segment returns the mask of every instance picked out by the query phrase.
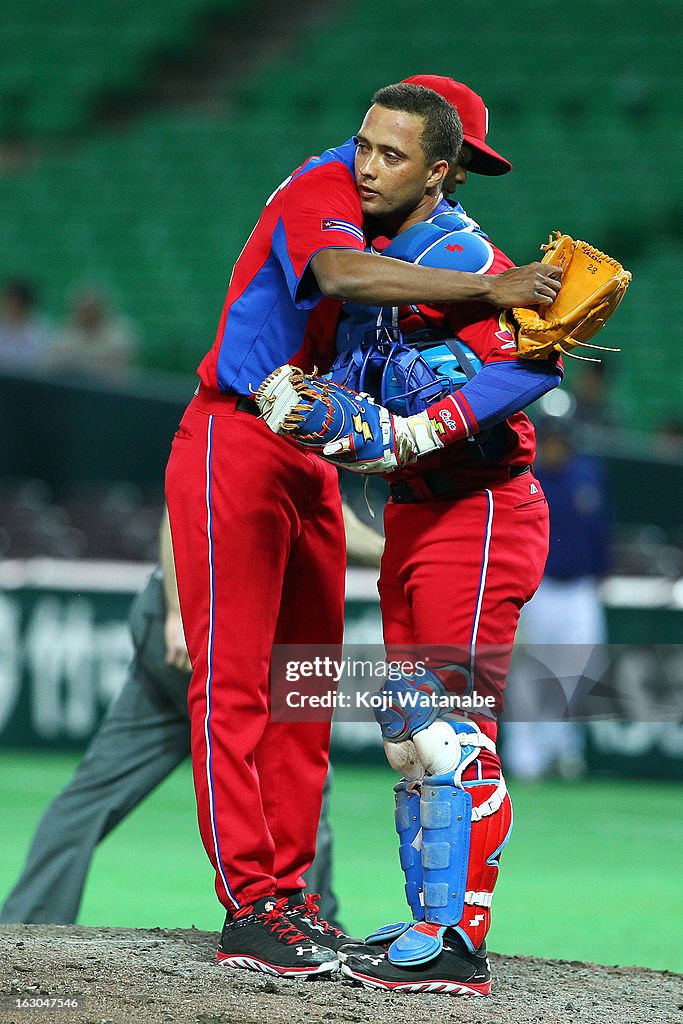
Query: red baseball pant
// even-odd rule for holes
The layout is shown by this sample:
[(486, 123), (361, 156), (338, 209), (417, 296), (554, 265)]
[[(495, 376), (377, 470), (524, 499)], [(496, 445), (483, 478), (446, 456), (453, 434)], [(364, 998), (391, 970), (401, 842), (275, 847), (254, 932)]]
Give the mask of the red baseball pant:
[(303, 887), (302, 874), (312, 863), (328, 758), (330, 725), (325, 722), (274, 722), (270, 720), (270, 663), (273, 644), (341, 644), (343, 631), (345, 544), (337, 471), (316, 456), (273, 434), (260, 419), (236, 409), (236, 399), (201, 390), (188, 407), (174, 440), (167, 469), (166, 488), (182, 615), (193, 671), (189, 694), (194, 778), (201, 838), (216, 872), (216, 892), (228, 911), (242, 907), (267, 894), (285, 895)]
[(438, 672), (438, 665), (451, 662), (455, 650), (461, 670), (444, 678), (448, 689), (465, 689), (466, 679), (478, 694), (496, 697), (498, 711), (502, 710), (503, 692), (520, 611), (536, 590), (543, 574), (548, 548), (549, 526), (548, 507), (539, 483), (530, 472), (506, 482), (454, 498), (404, 504), (389, 502), (385, 510), (386, 542), (379, 583), (384, 636), (388, 657), (412, 648), (417, 659), (429, 653), (430, 667)]

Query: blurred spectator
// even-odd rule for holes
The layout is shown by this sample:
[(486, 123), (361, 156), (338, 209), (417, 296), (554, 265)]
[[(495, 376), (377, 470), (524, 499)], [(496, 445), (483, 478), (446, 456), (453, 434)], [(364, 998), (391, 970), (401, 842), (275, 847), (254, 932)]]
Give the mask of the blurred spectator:
[(575, 428), (578, 436), (582, 442), (604, 439), (604, 430), (624, 429), (613, 406), (610, 391), (610, 381), (608, 365), (603, 361), (581, 363), (581, 370), (573, 378), (573, 392), (576, 403), (575, 415)]
[(115, 313), (102, 293), (96, 289), (90, 288), (77, 292), (73, 297), (68, 321), (58, 333), (49, 353), (49, 365), (51, 369), (105, 381), (118, 382), (125, 379), (135, 361), (137, 344), (134, 331), (129, 321)]
[[(511, 670), (507, 704), (508, 721), (505, 733), (505, 754), (509, 772), (530, 781), (554, 772), (566, 778), (576, 777), (585, 771), (584, 751), (585, 733), (576, 722), (558, 720), (566, 713), (578, 684), (577, 665), (594, 659), (594, 647), (607, 641), (606, 617), (599, 593), (599, 584), (608, 569), (610, 525), (606, 488), (600, 461), (577, 452), (569, 416), (546, 417), (537, 424), (538, 459), (534, 470), (543, 488), (550, 508), (550, 548), (544, 577), (533, 599), (521, 610), (519, 639), (526, 645), (541, 645), (543, 650), (526, 649), (532, 657), (537, 653), (561, 683), (565, 696), (558, 714), (556, 694), (550, 694), (550, 680), (530, 681), (519, 664)], [(572, 645), (585, 645), (584, 651)]]
[(50, 339), (50, 327), (47, 318), (37, 312), (36, 290), (32, 283), (23, 279), (14, 279), (5, 283), (2, 290), (0, 312), (0, 369), (20, 370), (40, 366), (47, 351)]
[(654, 448), (656, 453), (666, 458), (683, 458), (683, 420), (674, 414), (658, 424), (653, 439)]

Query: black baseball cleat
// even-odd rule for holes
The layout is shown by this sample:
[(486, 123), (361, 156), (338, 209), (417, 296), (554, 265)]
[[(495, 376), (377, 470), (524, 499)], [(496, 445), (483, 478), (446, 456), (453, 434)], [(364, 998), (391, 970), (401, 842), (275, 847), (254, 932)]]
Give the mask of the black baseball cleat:
[(396, 966), (390, 962), (386, 953), (380, 949), (373, 953), (349, 954), (341, 963), (342, 976), (355, 980), (367, 988), (379, 988), (393, 991), (416, 992), (442, 992), (454, 995), (488, 995), (491, 987), (490, 966), (484, 943), (476, 953), (469, 952), (457, 935), (445, 932), (443, 950), (429, 962), (416, 966)]
[(379, 928), (363, 941), (350, 939), (338, 949), (337, 954), (340, 961), (344, 961), (350, 956), (368, 954), (376, 956), (387, 951), (393, 942), (397, 938), (411, 927), (411, 922), (397, 922), (397, 923)]
[(339, 965), (335, 952), (325, 945), (314, 941), (300, 930), (286, 914), (287, 898), (265, 897), (256, 901), (251, 908), (246, 908), (235, 916), (227, 915), (217, 953), (217, 963), (222, 966), (248, 969), (282, 977), (303, 977), (337, 972)]
[(319, 899), (319, 894), (310, 894), (301, 892), (293, 894), (289, 897), (285, 913), (292, 923), (311, 940), (318, 944), (336, 952), (345, 944), (359, 944), (363, 940), (351, 938), (338, 928), (320, 916)]
[(350, 939), (337, 949), (337, 955), (340, 961), (344, 961), (351, 957), (362, 956), (366, 954), (376, 957), (386, 953), (391, 943), (387, 942), (375, 944)]

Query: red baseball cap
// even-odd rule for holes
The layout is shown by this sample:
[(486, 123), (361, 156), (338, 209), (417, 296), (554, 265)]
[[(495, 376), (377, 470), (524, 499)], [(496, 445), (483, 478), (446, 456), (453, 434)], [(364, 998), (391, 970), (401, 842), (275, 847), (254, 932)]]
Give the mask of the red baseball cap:
[(415, 75), (402, 81), (432, 89), (448, 101), (456, 110), (463, 126), (464, 140), (471, 148), (473, 152), (472, 159), (467, 170), (484, 175), (501, 175), (509, 172), (512, 168), (512, 164), (485, 143), (488, 126), (488, 111), (481, 97), (467, 86), (448, 77), (433, 75)]

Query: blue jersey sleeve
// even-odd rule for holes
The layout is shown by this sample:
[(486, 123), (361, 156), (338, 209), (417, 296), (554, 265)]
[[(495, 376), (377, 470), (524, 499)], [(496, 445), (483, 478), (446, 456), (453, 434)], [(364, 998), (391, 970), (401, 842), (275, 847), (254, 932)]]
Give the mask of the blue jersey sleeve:
[(480, 430), (502, 421), (531, 404), (560, 383), (562, 374), (554, 361), (533, 361), (516, 359), (503, 362), (491, 362), (483, 366), (479, 372), (461, 388), (457, 394), (467, 402)]
[(528, 361), (514, 360), (486, 363), (479, 372), (460, 389), (428, 408), (427, 413), (436, 424), (443, 441), (447, 444), (474, 436), (482, 430), (505, 420), (526, 407), (559, 384), (562, 378), (561, 370), (554, 361)]

